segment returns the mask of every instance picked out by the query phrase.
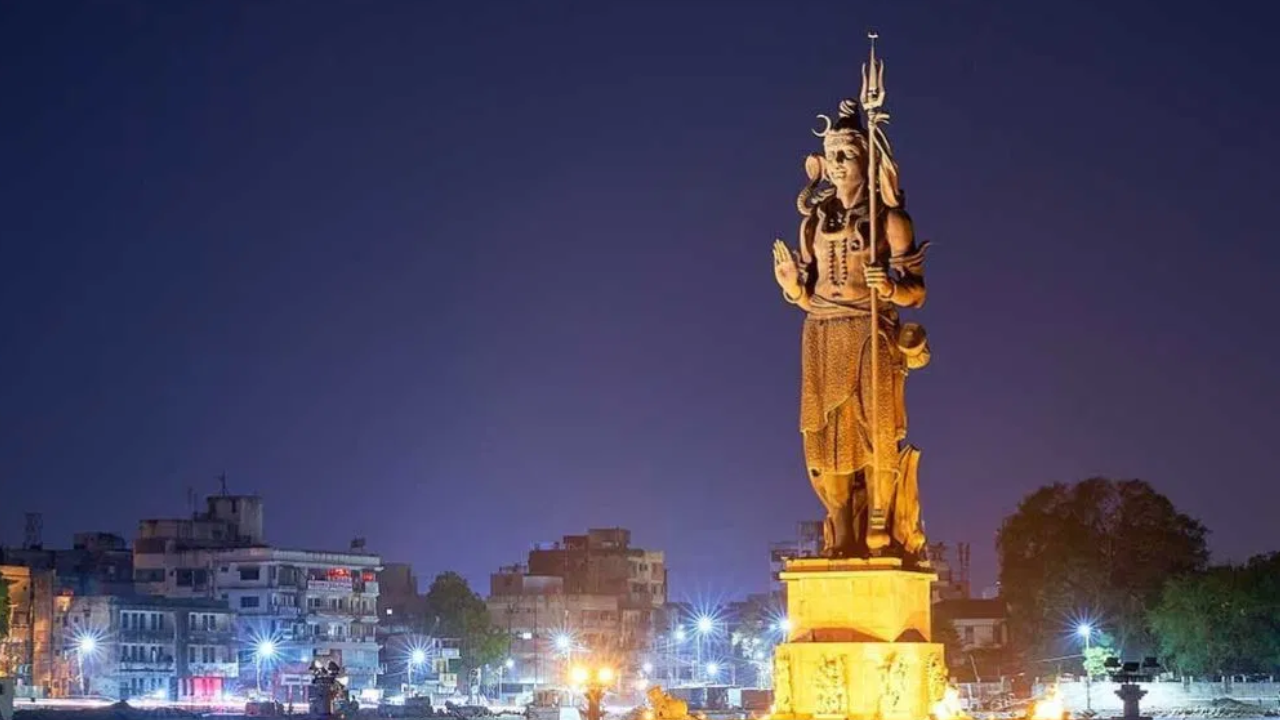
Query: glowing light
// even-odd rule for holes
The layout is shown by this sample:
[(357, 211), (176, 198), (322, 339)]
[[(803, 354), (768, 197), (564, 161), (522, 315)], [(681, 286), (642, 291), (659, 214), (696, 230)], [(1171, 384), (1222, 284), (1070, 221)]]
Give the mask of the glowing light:
[(521, 639), (527, 641), (532, 640), (533, 636), (532, 632), (526, 631), (521, 634)]
[(652, 673), (653, 669), (652, 663), (645, 661), (642, 666), (642, 671), (647, 674)]
[(275, 656), (277, 648), (275, 642), (269, 639), (265, 639), (258, 642), (255, 649), (255, 654), (258, 659), (269, 659)]
[(1048, 692), (1045, 697), (1033, 703), (1030, 714), (1031, 720), (1063, 720), (1066, 716), (1065, 708), (1059, 694), (1056, 684)]
[(937, 702), (933, 704), (930, 714), (934, 720), (954, 720), (964, 717), (964, 713), (960, 700), (958, 691), (953, 686), (948, 686), (944, 692), (943, 698)]
[(1092, 631), (1093, 629), (1091, 625), (1087, 623), (1082, 623), (1076, 627), (1076, 634), (1083, 638), (1087, 639), (1091, 637)]
[(713, 662), (707, 664), (706, 668), (708, 675), (713, 677), (717, 675), (720, 669), (718, 663)]
[(696, 628), (699, 633), (704, 635), (710, 633), (714, 628), (714, 622), (711, 617), (704, 615), (698, 618), (696, 622)]
[(785, 633), (791, 631), (791, 622), (788, 617), (783, 617), (777, 621), (777, 626), (778, 630)]
[(504, 664), (507, 669), (512, 669), (515, 665), (515, 661), (511, 658), (507, 658)]
[(681, 642), (686, 639), (686, 635), (685, 630), (681, 627), (677, 627), (674, 633), (674, 637), (677, 642)]
[(571, 668), (570, 678), (574, 685), (583, 685), (589, 678), (589, 674), (586, 668), (579, 666)]
[(555, 648), (563, 652), (570, 649), (572, 645), (572, 641), (569, 635), (562, 633), (555, 636), (554, 640)]
[(413, 649), (410, 658), (410, 663), (414, 665), (421, 665), (425, 663), (426, 659), (426, 652), (422, 649)]
[(91, 635), (82, 635), (77, 642), (77, 650), (80, 655), (84, 656), (93, 654), (96, 650), (97, 646), (97, 639)]
[(647, 678), (640, 678), (635, 681), (634, 685), (636, 690), (642, 692), (646, 690), (649, 686), (649, 682)]
[(606, 684), (610, 683), (614, 680), (615, 674), (612, 668), (606, 667), (602, 667), (597, 670), (596, 677), (599, 682)]

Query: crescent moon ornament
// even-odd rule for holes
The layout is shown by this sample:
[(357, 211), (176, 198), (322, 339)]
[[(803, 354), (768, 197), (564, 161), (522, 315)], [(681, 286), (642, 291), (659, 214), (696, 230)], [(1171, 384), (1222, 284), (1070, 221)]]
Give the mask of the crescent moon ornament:
[(825, 126), (821, 132), (814, 130), (811, 131), (816, 137), (823, 138), (830, 132), (832, 125), (832, 121), (829, 116), (822, 114), (815, 116), (823, 122)]

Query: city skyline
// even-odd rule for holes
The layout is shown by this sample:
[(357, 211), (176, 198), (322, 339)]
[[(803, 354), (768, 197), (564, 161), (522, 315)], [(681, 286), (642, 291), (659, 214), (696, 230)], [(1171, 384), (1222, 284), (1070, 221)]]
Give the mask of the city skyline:
[(1037, 485), (1099, 476), (1143, 478), (1211, 529), (1210, 546), (1224, 560), (1268, 550), (1274, 456), (1265, 439), (1280, 403), (1266, 313), (1280, 299), (1267, 214), (1280, 143), (1259, 119), (1275, 115), (1263, 23), (1231, 7), (1206, 14), (1186, 3), (1097, 3), (973, 10), (827, 2), (795, 13), (772, 3), (699, 4), (667, 15), (642, 5), (466, 8), (392, 2), (358, 14), (339, 4), (278, 5), (84, 6), (73, 13), (41, 3), (0, 7), (0, 77), (19, 112), (1, 117), (0, 290), (6, 322), (0, 337), (0, 477), (5, 478), (0, 542), (20, 543), (23, 511), (42, 512), (49, 547), (84, 529), (133, 535), (138, 519), (182, 515), (189, 487), (204, 496), (225, 471), (231, 492), (264, 495), (276, 544), (341, 549), (359, 535), (383, 558), (411, 563), (423, 577), (452, 568), (478, 583), (536, 542), (592, 527), (621, 526), (668, 555), (673, 598), (760, 590), (769, 583), (768, 545), (822, 512), (805, 481), (796, 422), (798, 314), (781, 302), (771, 276), (769, 244), (794, 234), (804, 155), (817, 149), (814, 115), (857, 93), (865, 29), (878, 28), (892, 96), (892, 136), (919, 237), (930, 240), (930, 301), (916, 317), (929, 329), (934, 359), (907, 391), (913, 442), (922, 449), (921, 496), (930, 540), (973, 543), (975, 590), (995, 580), (993, 538), (1000, 519)]

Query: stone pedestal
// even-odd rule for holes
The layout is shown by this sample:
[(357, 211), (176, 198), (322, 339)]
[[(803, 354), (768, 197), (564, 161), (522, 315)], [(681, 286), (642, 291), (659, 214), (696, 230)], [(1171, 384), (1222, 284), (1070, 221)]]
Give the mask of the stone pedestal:
[(948, 678), (941, 644), (931, 643), (930, 586), (936, 576), (928, 571), (903, 570), (900, 561), (886, 557), (867, 560), (798, 559), (789, 562), (781, 576), (786, 586), (789, 629), (787, 642), (776, 647), (774, 669), (774, 720), (811, 720), (823, 718), (857, 718), (861, 720), (923, 720), (944, 694)]

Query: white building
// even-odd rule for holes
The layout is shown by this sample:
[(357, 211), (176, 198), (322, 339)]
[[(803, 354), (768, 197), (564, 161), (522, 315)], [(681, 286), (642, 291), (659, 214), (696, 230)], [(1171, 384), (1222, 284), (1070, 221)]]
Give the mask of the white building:
[(74, 693), (124, 699), (141, 697), (188, 701), (212, 701), (232, 691), (239, 674), (236, 652), (235, 614), (221, 602), (199, 598), (175, 599), (140, 596), (107, 595), (73, 597), (61, 632), (60, 650), (68, 667), (74, 668)]
[(335, 552), (276, 548), (263, 544), (261, 499), (249, 496), (218, 496), (209, 498), (207, 511), (187, 520), (144, 520), (134, 549), (134, 571), (139, 591), (175, 598), (209, 598), (224, 601), (237, 613), (241, 684), (285, 698), (300, 701), (310, 680), (307, 668), (314, 657), (323, 656), (337, 660), (345, 669), (349, 688), (356, 692), (375, 687), (379, 665), (376, 633), (379, 557), (357, 549)]

